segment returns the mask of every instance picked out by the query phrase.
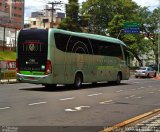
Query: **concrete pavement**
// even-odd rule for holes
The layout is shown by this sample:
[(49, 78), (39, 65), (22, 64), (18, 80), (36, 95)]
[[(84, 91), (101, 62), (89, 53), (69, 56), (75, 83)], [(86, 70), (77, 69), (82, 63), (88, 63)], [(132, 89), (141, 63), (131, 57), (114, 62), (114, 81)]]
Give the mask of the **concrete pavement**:
[(142, 131), (149, 132), (160, 132), (160, 109), (155, 109), (155, 110), (148, 112), (133, 118), (120, 123), (112, 127), (107, 128), (100, 132), (144, 132)]

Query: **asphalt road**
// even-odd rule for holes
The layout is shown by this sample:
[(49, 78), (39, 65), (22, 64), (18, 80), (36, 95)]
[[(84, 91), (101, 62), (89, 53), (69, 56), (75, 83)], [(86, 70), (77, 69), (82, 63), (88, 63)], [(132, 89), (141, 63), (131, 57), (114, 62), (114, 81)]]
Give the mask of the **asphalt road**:
[[(40, 85), (26, 84), (17, 83), (13, 84), (0, 84), (0, 126), (32, 126), (32, 130), (36, 126), (48, 126), (46, 127), (39, 127), (40, 130), (45, 131), (48, 129), (51, 129), (47, 131), (59, 130), (66, 131), (70, 132), (69, 128), (84, 131), (95, 131), (102, 130), (108, 126), (112, 126), (118, 123), (131, 118), (160, 107), (160, 80), (146, 79), (131, 79), (127, 81), (122, 81), (122, 84), (117, 86), (110, 85), (106, 83), (100, 84), (96, 86), (89, 84), (84, 85), (82, 89), (76, 89), (68, 87), (62, 86), (58, 86), (56, 89), (54, 88), (47, 89)], [(25, 127), (22, 131), (27, 131)]]

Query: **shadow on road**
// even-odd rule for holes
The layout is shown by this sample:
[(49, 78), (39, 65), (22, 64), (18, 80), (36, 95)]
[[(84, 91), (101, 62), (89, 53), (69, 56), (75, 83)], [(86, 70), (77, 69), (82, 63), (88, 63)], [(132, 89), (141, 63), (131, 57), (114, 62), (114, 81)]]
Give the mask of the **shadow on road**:
[(44, 86), (40, 87), (28, 88), (22, 88), (18, 90), (34, 91), (47, 92), (54, 92), (69, 91), (77, 90), (88, 89), (98, 88), (99, 90), (99, 88), (108, 87), (118, 86), (127, 85), (132, 85), (127, 83), (122, 83), (119, 85), (115, 85), (108, 83), (98, 83), (96, 84), (83, 84), (81, 88), (77, 89), (71, 85), (59, 85), (55, 87), (42, 87)]

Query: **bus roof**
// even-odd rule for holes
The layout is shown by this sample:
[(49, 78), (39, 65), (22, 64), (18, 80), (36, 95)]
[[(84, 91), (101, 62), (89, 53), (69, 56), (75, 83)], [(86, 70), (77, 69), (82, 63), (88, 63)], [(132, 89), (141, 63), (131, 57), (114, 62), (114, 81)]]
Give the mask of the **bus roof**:
[(61, 33), (70, 35), (82, 37), (86, 38), (90, 38), (96, 40), (100, 40), (113, 43), (121, 44), (125, 46), (127, 45), (125, 44), (123, 44), (125, 43), (120, 40), (115, 38), (99, 35), (86, 33), (77, 32), (73, 32), (60, 29), (51, 28), (50, 31), (56, 33)]

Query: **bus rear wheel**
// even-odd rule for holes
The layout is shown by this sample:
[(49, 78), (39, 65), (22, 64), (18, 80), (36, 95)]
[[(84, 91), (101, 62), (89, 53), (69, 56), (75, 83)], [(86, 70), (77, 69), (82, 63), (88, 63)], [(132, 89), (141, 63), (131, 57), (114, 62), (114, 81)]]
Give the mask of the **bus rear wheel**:
[(118, 73), (117, 76), (116, 81), (114, 81), (114, 84), (119, 85), (121, 83), (121, 79), (122, 77), (120, 73)]
[(77, 73), (75, 77), (74, 84), (75, 89), (76, 88), (80, 88), (82, 85), (83, 79), (82, 74), (78, 73)]
[(96, 82), (92, 82), (93, 87), (94, 86), (97, 86), (98, 83)]
[(117, 79), (115, 82), (115, 84), (119, 85), (120, 83), (121, 85), (121, 78), (122, 78), (120, 74), (118, 72)]

